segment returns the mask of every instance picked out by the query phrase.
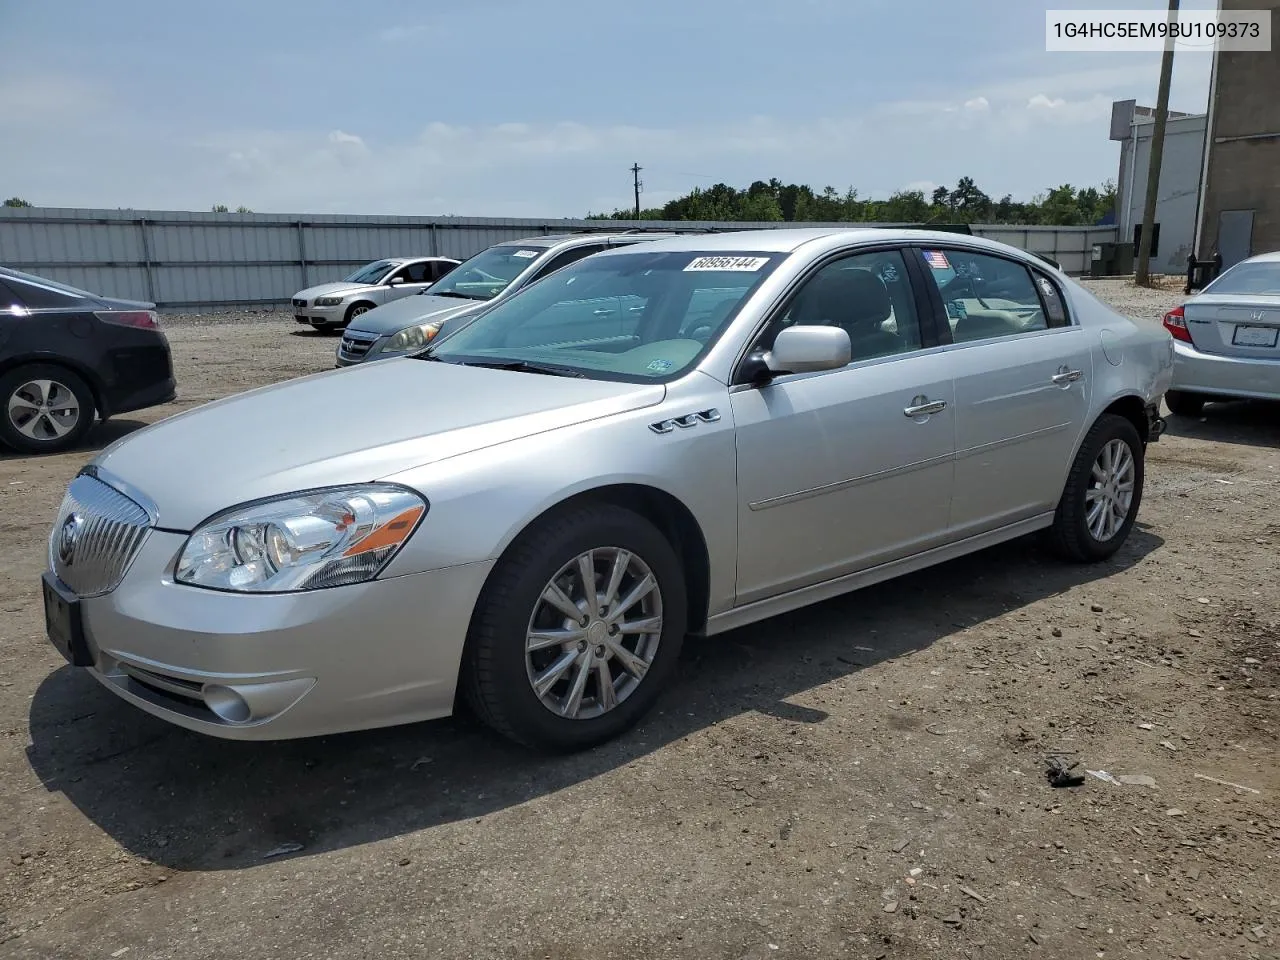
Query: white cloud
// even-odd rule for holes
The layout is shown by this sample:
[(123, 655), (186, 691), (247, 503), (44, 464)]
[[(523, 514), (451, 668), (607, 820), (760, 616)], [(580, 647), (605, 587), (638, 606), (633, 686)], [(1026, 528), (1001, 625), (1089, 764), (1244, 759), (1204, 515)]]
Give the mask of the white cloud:
[[(17, 119), (21, 134), (5, 145), (6, 182), (34, 202), (65, 206), (207, 209), (211, 203), (246, 204), (258, 211), (481, 215), (557, 217), (632, 205), (630, 164), (645, 166), (643, 203), (655, 206), (711, 179), (739, 185), (772, 176), (816, 186), (856, 187), (862, 197), (885, 197), (901, 188), (931, 190), (970, 175), (990, 194), (1028, 197), (1055, 182), (1096, 183), (1114, 175), (1115, 146), (1106, 139), (1111, 100), (1131, 95), (1136, 68), (1120, 68), (1019, 78), (955, 89), (953, 99), (895, 101), (852, 108), (844, 114), (809, 119), (784, 114), (673, 124), (587, 123), (572, 119), (464, 125), (432, 122), (415, 130), (358, 133), (335, 127), (284, 129), (214, 129), (188, 138), (121, 107), (109, 91), (68, 77), (41, 77), (37, 81), (0, 80), (0, 114)], [(90, 149), (96, 163), (78, 161)]]
[(1051, 109), (1066, 106), (1066, 100), (1061, 98), (1051, 99), (1041, 92), (1028, 99), (1027, 105), (1028, 109)]
[(328, 135), (328, 139), (330, 143), (339, 144), (350, 144), (358, 146), (362, 148), (365, 146), (363, 139), (357, 135), (347, 133), (341, 130), (333, 130)]

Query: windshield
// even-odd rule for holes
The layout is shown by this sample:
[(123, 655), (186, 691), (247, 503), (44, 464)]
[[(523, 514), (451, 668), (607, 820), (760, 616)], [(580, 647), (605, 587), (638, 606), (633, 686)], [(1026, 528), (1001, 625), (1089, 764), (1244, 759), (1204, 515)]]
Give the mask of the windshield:
[(749, 252), (644, 252), (600, 255), (569, 265), (496, 305), (422, 355), (431, 359), (478, 365), (518, 365), (525, 369), (541, 366), (595, 378), (642, 382), (671, 380), (692, 368), (721, 336), (737, 312), (786, 255)]
[(367, 284), (378, 284), (388, 272), (397, 265), (394, 261), (380, 260), (368, 264), (344, 279), (344, 282), (349, 282)]
[(1210, 284), (1204, 288), (1204, 293), (1225, 294), (1246, 294), (1280, 295), (1280, 262), (1263, 262), (1241, 263), (1231, 268)]
[(489, 300), (501, 293), (512, 281), (546, 251), (546, 247), (511, 245), (490, 247), (460, 264), (424, 293), (431, 295), (453, 295), (478, 300)]

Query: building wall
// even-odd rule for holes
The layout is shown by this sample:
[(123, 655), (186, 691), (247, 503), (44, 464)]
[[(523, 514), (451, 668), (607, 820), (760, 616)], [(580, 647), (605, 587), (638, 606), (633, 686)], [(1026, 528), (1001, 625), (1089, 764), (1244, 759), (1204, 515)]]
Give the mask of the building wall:
[[(110, 296), (149, 301), (169, 308), (286, 303), (294, 292), (311, 285), (344, 277), (363, 264), (381, 257), (401, 255), (438, 255), (464, 259), (496, 243), (537, 235), (584, 231), (621, 231), (638, 227), (687, 231), (762, 229), (815, 224), (552, 220), (446, 217), (382, 217), (332, 215), (222, 214), (164, 211), (0, 208), (0, 264)], [(1055, 258), (1069, 274), (1088, 271), (1092, 245), (1115, 239), (1115, 228), (991, 226), (973, 226), (974, 233)], [(872, 226), (846, 223), (825, 226)]]
[[(1193, 248), (1206, 126), (1206, 115), (1192, 115), (1168, 119), (1166, 127), (1155, 218), (1160, 230), (1158, 251), (1151, 261), (1152, 273), (1185, 274), (1187, 258)], [(1117, 185), (1117, 219), (1120, 242), (1132, 242), (1135, 225), (1141, 224), (1145, 206), (1154, 124), (1154, 118), (1138, 116), (1132, 122), (1127, 139), (1122, 141), (1121, 163)]]
[(1209, 154), (1199, 230), (1198, 255), (1207, 259), (1219, 245), (1219, 216), (1223, 211), (1254, 210), (1250, 255), (1280, 250), (1280, 0), (1222, 0), (1223, 10), (1272, 10), (1272, 50), (1268, 52), (1219, 52), (1215, 54), (1213, 99), (1210, 115)]

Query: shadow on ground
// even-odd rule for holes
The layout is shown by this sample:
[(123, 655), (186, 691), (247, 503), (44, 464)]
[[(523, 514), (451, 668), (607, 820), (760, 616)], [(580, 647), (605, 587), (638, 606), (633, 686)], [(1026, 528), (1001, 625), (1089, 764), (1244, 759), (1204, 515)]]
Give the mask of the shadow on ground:
[[(148, 425), (146, 422), (128, 419), (111, 419), (104, 423), (97, 423), (87, 434), (83, 441), (74, 447), (62, 452), (63, 454), (94, 453), (101, 450), (115, 441)], [(0, 461), (28, 459), (43, 455), (15, 452), (0, 446)]]
[(220, 870), (247, 866), (284, 844), (302, 844), (302, 857), (487, 815), (590, 779), (745, 711), (757, 711), (789, 724), (822, 724), (827, 714), (789, 702), (789, 698), (883, 661), (904, 658), (960, 630), (1142, 562), (1164, 542), (1139, 524), (1118, 556), (1100, 565), (1072, 566), (1053, 560), (1031, 537), (710, 639), (689, 639), (677, 681), (647, 720), (629, 734), (592, 751), (562, 758), (531, 754), (497, 739), (466, 717), (379, 731), (280, 743), (242, 743), (209, 738), (172, 727), (115, 698), (84, 673), (65, 666), (49, 676), (36, 691), (31, 707), (29, 761), (48, 791), (62, 792), (84, 815), (132, 853), (177, 870)]
[(1167, 435), (1215, 442), (1274, 448), (1280, 448), (1280, 402), (1246, 400), (1208, 403), (1199, 417), (1168, 416), (1167, 423)]

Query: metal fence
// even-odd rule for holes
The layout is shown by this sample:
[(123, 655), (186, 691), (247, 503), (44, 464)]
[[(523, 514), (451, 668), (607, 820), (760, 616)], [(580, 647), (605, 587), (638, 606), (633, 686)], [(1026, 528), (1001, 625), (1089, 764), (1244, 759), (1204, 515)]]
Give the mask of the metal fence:
[[(0, 264), (110, 296), (149, 301), (167, 309), (284, 304), (295, 291), (316, 283), (339, 279), (371, 260), (396, 255), (437, 255), (464, 259), (493, 244), (536, 235), (588, 231), (617, 231), (637, 228), (680, 231), (767, 229), (792, 226), (852, 227), (875, 224), (814, 224), (506, 219), (499, 218), (252, 214), (46, 208), (0, 208)], [(1069, 274), (1088, 271), (1093, 244), (1116, 240), (1116, 228), (974, 225), (973, 233), (1055, 258)]]

